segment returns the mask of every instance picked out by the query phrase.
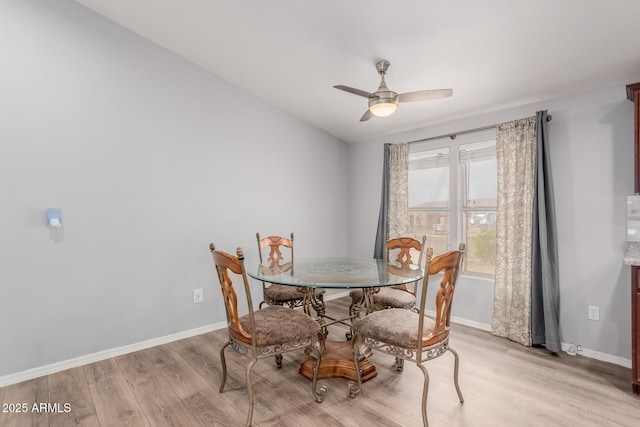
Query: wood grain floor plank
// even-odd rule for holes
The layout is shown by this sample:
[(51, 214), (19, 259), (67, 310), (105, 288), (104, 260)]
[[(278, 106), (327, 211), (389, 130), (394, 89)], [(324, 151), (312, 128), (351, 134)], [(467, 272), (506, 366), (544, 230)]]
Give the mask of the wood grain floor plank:
[[(3, 406), (0, 413), (0, 425), (4, 426), (21, 427), (34, 427), (45, 426), (49, 424), (49, 413), (45, 411), (34, 410), (34, 403), (39, 409), (39, 403), (49, 403), (48, 384), (48, 377), (41, 377), (6, 387), (5, 394), (2, 402)], [(6, 409), (3, 404), (7, 404)]]
[(109, 359), (87, 365), (84, 369), (88, 379), (90, 392), (94, 402), (99, 421), (102, 426), (150, 426), (132, 391), (119, 369), (114, 359)]
[(218, 396), (212, 395), (212, 391), (208, 393), (203, 391), (192, 394), (182, 399), (185, 406), (189, 409), (200, 426), (231, 427), (244, 425), (246, 418), (246, 414), (240, 414), (229, 404)]
[(69, 404), (70, 412), (55, 413), (50, 415), (50, 427), (75, 426), (95, 426), (99, 425), (94, 403), (91, 396), (83, 367), (77, 367), (53, 374), (49, 376), (49, 393), (50, 401), (62, 405)]
[(88, 384), (91, 385), (95, 384), (103, 380), (119, 376), (121, 375), (117, 366), (114, 359), (109, 359), (89, 364), (84, 366), (84, 369)]
[(121, 356), (115, 359), (125, 379), (131, 388), (143, 413), (152, 426), (167, 426), (176, 427), (186, 425), (196, 425), (195, 419), (166, 381), (160, 374), (147, 356), (142, 351)]
[[(226, 340), (219, 337), (226, 337), (226, 331), (218, 331), (214, 334), (210, 333), (190, 338), (188, 344), (179, 342), (172, 346), (176, 351), (213, 389), (218, 390), (221, 384), (222, 370), (219, 354), (220, 349)], [(246, 417), (249, 408), (248, 393), (245, 377), (246, 366), (250, 359), (246, 357), (238, 357), (231, 349), (227, 349), (227, 361), (228, 375), (224, 392), (219, 394), (220, 398), (236, 409), (238, 413), (242, 414)], [(263, 386), (264, 381), (259, 373), (259, 369), (254, 369), (253, 376), (254, 391)], [(271, 412), (268, 405), (260, 408), (261, 402), (256, 401), (255, 413), (267, 414)], [(268, 360), (260, 360), (256, 365), (271, 362)], [(258, 417), (254, 416), (254, 420), (258, 423)], [(273, 413), (269, 416), (278, 415)]]
[(186, 398), (202, 390), (213, 389), (212, 385), (207, 382), (169, 345), (165, 345), (146, 349), (142, 351), (149, 359), (178, 396), (182, 399)]
[[(210, 386), (215, 388), (220, 386), (222, 375), (222, 368), (219, 355), (219, 350), (222, 346), (222, 343), (216, 347), (208, 345), (208, 336), (212, 335), (214, 338), (217, 334), (206, 334), (196, 337), (192, 337), (188, 340), (183, 340), (168, 344), (171, 348), (197, 372)], [(233, 387), (239, 386), (239, 382), (235, 380), (235, 377), (227, 377), (227, 385)]]
[[(220, 397), (218, 390), (219, 385), (214, 388), (209, 384), (183, 359), (169, 346), (159, 346), (143, 351), (175, 393), (189, 409), (200, 425), (207, 426), (227, 426), (242, 425), (247, 414), (240, 414), (236, 408)], [(212, 402), (218, 402), (215, 406)]]

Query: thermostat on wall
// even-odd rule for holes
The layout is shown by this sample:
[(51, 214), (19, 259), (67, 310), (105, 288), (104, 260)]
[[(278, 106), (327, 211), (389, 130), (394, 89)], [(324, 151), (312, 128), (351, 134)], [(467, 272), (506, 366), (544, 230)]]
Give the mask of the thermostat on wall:
[(48, 227), (53, 228), (58, 228), (62, 227), (61, 208), (48, 208), (47, 211), (47, 223)]

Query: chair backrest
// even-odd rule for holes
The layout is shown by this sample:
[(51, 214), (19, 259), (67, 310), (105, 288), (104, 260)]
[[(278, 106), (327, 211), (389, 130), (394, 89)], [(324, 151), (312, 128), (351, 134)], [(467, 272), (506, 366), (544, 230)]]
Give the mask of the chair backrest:
[(434, 320), (435, 324), (432, 333), (422, 341), (422, 347), (438, 342), (447, 337), (449, 332), (452, 303), (456, 284), (465, 250), (465, 243), (460, 243), (458, 250), (450, 251), (432, 258), (432, 248), (427, 248), (427, 259), (425, 272), (429, 272), (424, 276), (420, 299), (419, 310), (420, 314), (419, 329), (420, 334), (422, 334), (426, 301), (428, 278), (432, 275), (443, 273), (443, 275), (440, 286), (435, 295), (435, 316)]
[(291, 262), (293, 262), (294, 250), (294, 234), (290, 233), (290, 239), (280, 236), (270, 236), (263, 238), (261, 238), (259, 233), (256, 233), (256, 237), (258, 245), (260, 263), (263, 264), (263, 252), (267, 247), (270, 248), (267, 261), (271, 263), (279, 263), (284, 257), (281, 250), (281, 247), (290, 249)]
[[(229, 333), (232, 337), (248, 344), (254, 345), (252, 338), (255, 328), (253, 307), (250, 289), (244, 265), (244, 256), (242, 248), (236, 248), (237, 257), (232, 255), (215, 249), (215, 245), (211, 242), (210, 249), (220, 283), (222, 294), (227, 316), (228, 327)], [(249, 310), (250, 326), (251, 331), (246, 331), (242, 326), (239, 320), (238, 305), (238, 297), (233, 285), (230, 272), (242, 277), (246, 297)]]
[[(412, 249), (419, 252), (419, 256), (417, 261), (415, 264), (422, 266), (425, 249), (426, 236), (423, 236), (420, 241), (410, 237), (401, 237), (387, 240), (386, 246), (387, 250), (386, 254), (388, 262), (390, 259), (390, 251), (399, 250), (395, 261), (399, 263), (401, 266), (409, 264), (414, 264), (411, 254)], [(403, 290), (414, 294), (412, 283), (412, 290), (405, 284), (392, 286), (393, 288)]]
[(389, 260), (389, 255), (391, 250), (399, 249), (399, 252), (395, 261), (401, 264), (414, 264), (411, 254), (411, 248), (419, 252), (419, 257), (415, 264), (421, 265), (424, 254), (426, 236), (423, 236), (420, 241), (410, 237), (401, 237), (388, 240), (386, 244), (387, 252), (387, 260)]

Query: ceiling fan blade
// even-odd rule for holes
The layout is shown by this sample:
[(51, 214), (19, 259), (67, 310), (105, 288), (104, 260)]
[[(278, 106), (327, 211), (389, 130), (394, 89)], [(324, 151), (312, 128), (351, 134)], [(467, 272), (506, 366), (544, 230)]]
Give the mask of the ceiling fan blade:
[(453, 90), (451, 89), (438, 89), (434, 90), (427, 90), (411, 92), (399, 94), (399, 102), (409, 102), (429, 100), (441, 98), (448, 97), (452, 96)]
[(363, 115), (360, 120), (360, 122), (366, 121), (373, 117), (373, 115), (369, 109), (367, 109), (367, 110)]
[(350, 93), (368, 98), (372, 98), (376, 97), (375, 95), (369, 92), (362, 90), (342, 85), (333, 86), (334, 88), (345, 91)]

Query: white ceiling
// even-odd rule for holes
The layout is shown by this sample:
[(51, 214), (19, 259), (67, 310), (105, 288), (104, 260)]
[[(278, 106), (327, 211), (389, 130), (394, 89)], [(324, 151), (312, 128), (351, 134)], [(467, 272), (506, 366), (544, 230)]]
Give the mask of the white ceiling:
[[(425, 0), (367, 1), (345, 0), (75, 0), (85, 6), (299, 118), (348, 142), (354, 142), (603, 86), (637, 81), (640, 77), (640, 39), (637, 22), (640, 15), (640, 0), (461, 0), (441, 1)], [(386, 80), (389, 88), (399, 93), (426, 89), (453, 88), (452, 98), (400, 104), (395, 115), (360, 123), (359, 119), (367, 108), (367, 99), (334, 89), (332, 85), (341, 84), (373, 92), (380, 82), (374, 64), (381, 58), (392, 63)]]

